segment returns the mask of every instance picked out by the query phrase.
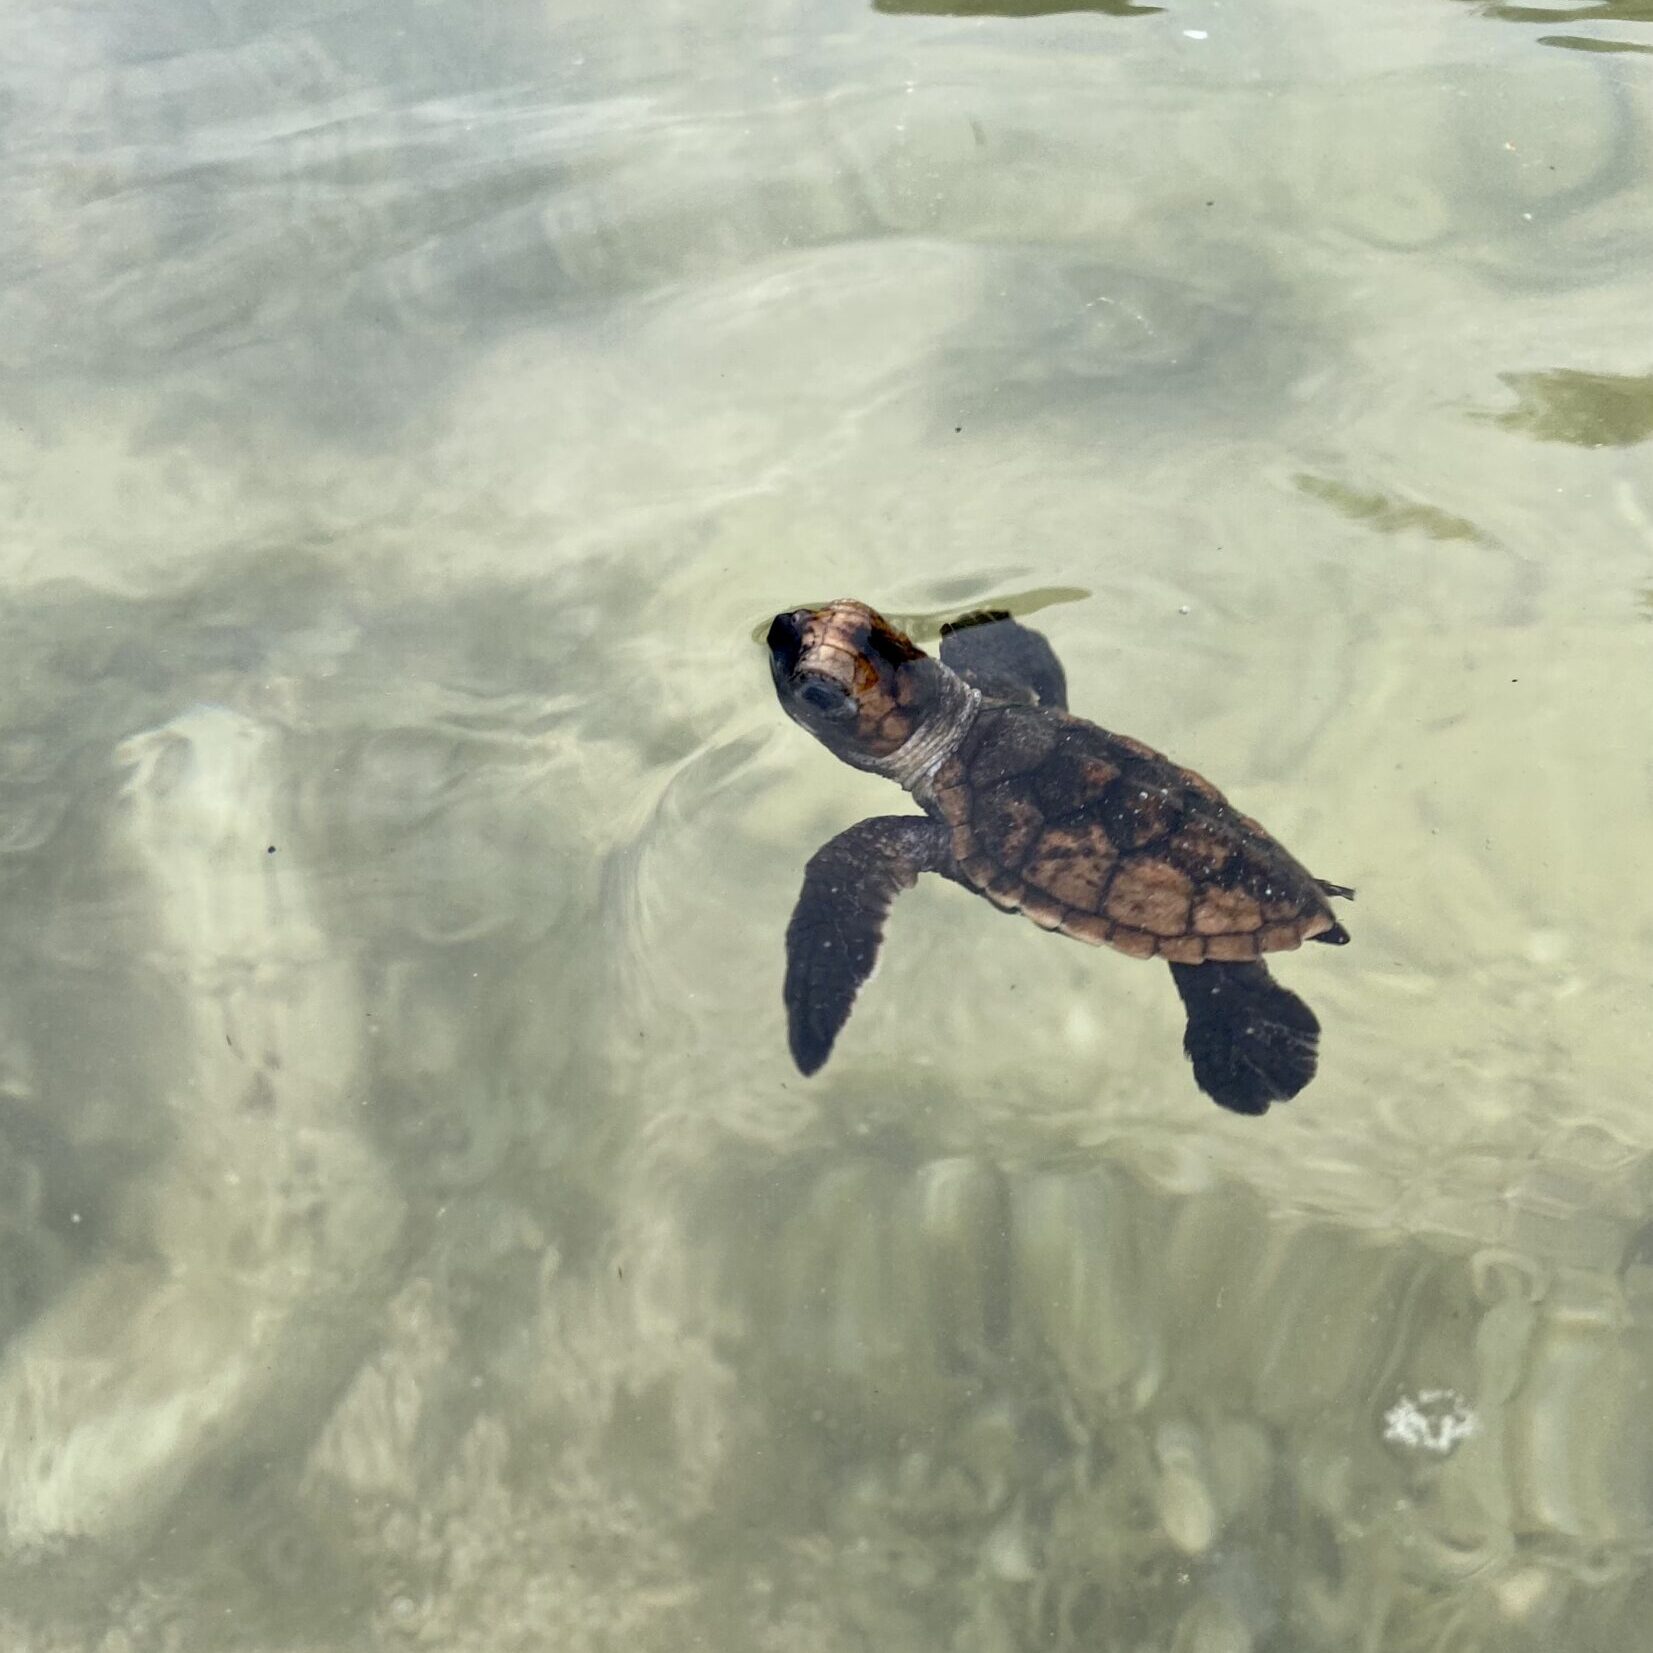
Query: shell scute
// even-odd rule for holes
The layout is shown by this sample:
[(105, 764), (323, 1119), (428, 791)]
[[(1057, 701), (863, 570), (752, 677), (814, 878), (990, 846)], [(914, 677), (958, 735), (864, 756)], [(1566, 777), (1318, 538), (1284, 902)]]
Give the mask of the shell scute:
[(1083, 813), (1099, 793), (1087, 780), (1083, 766), (1084, 754), (1076, 750), (1059, 748), (1051, 754), (1032, 776), (1034, 793), (1040, 808), (1047, 818), (1064, 820)]
[(1175, 765), (1178, 774), (1184, 785), (1190, 790), (1208, 801), (1228, 807), (1227, 800), (1217, 787), (1200, 774), (1190, 769)]
[(1038, 708), (1007, 705), (982, 713), (962, 765), (969, 784), (978, 791), (1002, 781), (1034, 772), (1047, 762), (1058, 740), (1058, 725)]
[(1263, 920), (1259, 903), (1244, 891), (1236, 889), (1209, 889), (1202, 892), (1192, 911), (1192, 927), (1198, 933), (1211, 936), (1254, 932), (1261, 928)]
[(1127, 775), (1103, 791), (1095, 806), (1113, 841), (1123, 853), (1143, 848), (1165, 837), (1181, 824), (1182, 810), (1169, 788), (1145, 777), (1137, 779)]
[(1061, 927), (1063, 932), (1073, 938), (1094, 945), (1113, 945), (1115, 928), (1108, 920), (1096, 914), (1070, 911)]
[(1012, 780), (994, 785), (977, 799), (970, 818), (979, 844), (1006, 868), (1019, 868), (1043, 829), (1044, 819), (1027, 788)]
[(1188, 932), (1194, 885), (1187, 875), (1166, 861), (1154, 857), (1127, 862), (1119, 868), (1108, 890), (1105, 912), (1116, 923), (1160, 937), (1182, 936)]
[(1167, 855), (1198, 883), (1207, 883), (1222, 876), (1231, 863), (1234, 852), (1232, 842), (1208, 824), (1202, 822), (1184, 823), (1167, 845)]
[(1111, 928), (1108, 944), (1129, 956), (1145, 959), (1154, 957), (1158, 949), (1159, 939), (1145, 931), (1117, 924)]
[(1176, 937), (1161, 938), (1157, 947), (1157, 955), (1171, 963), (1196, 964), (1203, 962), (1206, 956), (1206, 939), (1200, 936), (1189, 935)]
[(1122, 771), (1119, 765), (1095, 753), (1079, 752), (1074, 759), (1079, 779), (1083, 785), (1098, 793), (1120, 777)]
[(1100, 731), (1072, 720), (1064, 720), (1061, 736), (1031, 779), (1041, 809), (1051, 818), (1070, 818), (1094, 811), (1098, 801), (1109, 788), (1123, 781), (1125, 757), (1113, 750), (1113, 742)]
[(1049, 930), (1061, 929), (1069, 915), (1069, 909), (1056, 899), (1031, 885), (1023, 883), (1020, 901), (1020, 911), (1042, 928)]
[(1260, 951), (1257, 934), (1235, 932), (1205, 937), (1205, 958), (1212, 962), (1250, 962), (1258, 957)]
[(971, 814), (971, 791), (965, 784), (934, 788), (932, 795), (935, 808), (941, 819), (951, 826), (957, 827), (968, 822)]
[(1263, 953), (1293, 949), (1300, 945), (1303, 939), (1303, 930), (1300, 923), (1284, 922), (1265, 925), (1256, 938)]
[(1118, 856), (1111, 841), (1100, 824), (1093, 822), (1072, 826), (1046, 827), (1024, 863), (1023, 873), (1028, 882), (1072, 908), (1085, 912), (1099, 912), (1104, 892)]
[(1001, 872), (987, 883), (982, 892), (994, 905), (1005, 911), (1015, 911), (1019, 909), (1023, 885), (1013, 874)]

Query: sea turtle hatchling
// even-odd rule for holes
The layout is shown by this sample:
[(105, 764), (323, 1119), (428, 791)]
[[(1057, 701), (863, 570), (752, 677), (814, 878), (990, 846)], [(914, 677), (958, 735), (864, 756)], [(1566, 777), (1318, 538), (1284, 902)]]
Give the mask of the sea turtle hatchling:
[(792, 1055), (806, 1076), (822, 1067), (875, 960), (894, 897), (926, 871), (940, 874), (1051, 931), (1168, 964), (1188, 1015), (1184, 1046), (1200, 1088), (1226, 1109), (1251, 1115), (1298, 1094), (1315, 1074), (1319, 1025), (1306, 1003), (1272, 979), (1261, 956), (1316, 941), (1343, 945), (1349, 938), (1326, 899), (1354, 892), (1314, 877), (1207, 781), (1146, 746), (1067, 713), (1064, 672), (1044, 636), (1001, 613), (973, 614), (944, 628), (939, 660), (930, 657), (864, 603), (842, 600), (777, 615), (766, 635), (775, 687), (785, 712), (849, 765), (894, 779), (924, 808), (924, 816), (869, 817), (831, 839), (811, 858), (787, 933), (785, 995)]

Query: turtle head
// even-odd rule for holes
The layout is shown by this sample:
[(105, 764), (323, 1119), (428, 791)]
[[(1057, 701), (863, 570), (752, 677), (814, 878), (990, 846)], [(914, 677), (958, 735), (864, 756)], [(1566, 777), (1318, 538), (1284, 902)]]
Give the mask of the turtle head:
[(848, 764), (889, 775), (907, 784), (904, 757), (925, 751), (944, 730), (937, 729), (938, 718), (950, 722), (956, 710), (949, 686), (957, 679), (875, 611), (859, 601), (844, 599), (820, 607), (780, 613), (772, 622), (766, 639), (776, 691), (785, 712)]

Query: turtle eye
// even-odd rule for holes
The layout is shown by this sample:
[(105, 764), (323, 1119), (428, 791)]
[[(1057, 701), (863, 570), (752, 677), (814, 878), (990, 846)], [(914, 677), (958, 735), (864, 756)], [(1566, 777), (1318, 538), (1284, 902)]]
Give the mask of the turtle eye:
[(803, 632), (800, 614), (795, 612), (778, 614), (773, 620), (766, 637), (766, 644), (777, 666), (789, 674), (795, 669), (801, 652)]
[(819, 678), (810, 678), (798, 688), (798, 698), (820, 715), (835, 718), (843, 718), (853, 713), (854, 705), (849, 695), (842, 688)]

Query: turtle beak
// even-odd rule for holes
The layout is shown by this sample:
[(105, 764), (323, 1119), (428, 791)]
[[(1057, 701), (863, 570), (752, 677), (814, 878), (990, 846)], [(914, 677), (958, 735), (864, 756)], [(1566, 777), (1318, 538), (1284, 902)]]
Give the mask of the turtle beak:
[(804, 626), (809, 617), (807, 609), (776, 614), (767, 633), (766, 642), (777, 678), (790, 677), (797, 666), (803, 646)]
[(778, 614), (774, 619), (766, 637), (775, 685), (784, 704), (807, 722), (818, 725), (852, 721), (856, 714), (852, 662), (838, 650), (809, 647), (808, 626), (817, 617), (813, 611), (805, 609)]

